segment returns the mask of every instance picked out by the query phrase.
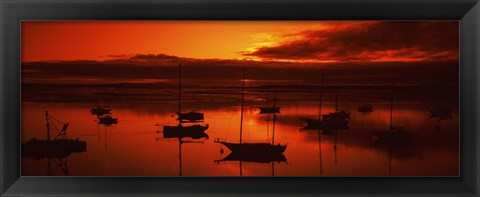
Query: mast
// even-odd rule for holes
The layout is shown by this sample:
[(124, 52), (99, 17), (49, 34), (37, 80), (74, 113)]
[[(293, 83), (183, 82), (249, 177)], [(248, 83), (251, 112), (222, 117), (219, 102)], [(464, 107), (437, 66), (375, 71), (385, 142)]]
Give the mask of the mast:
[(338, 111), (339, 111), (338, 104), (338, 92), (336, 92), (335, 95), (335, 110)]
[(273, 121), (272, 136), (272, 146), (274, 146), (275, 131), (276, 116), (275, 112), (273, 115)]
[(181, 148), (182, 144), (181, 138), (179, 138), (179, 176), (182, 176), (182, 152)]
[(243, 69), (242, 86), (242, 90), (241, 105), (241, 109), (240, 126), (240, 137), (239, 141), (241, 141), (238, 143), (242, 144), (242, 133), (243, 117), (244, 102), (244, 98), (245, 82), (245, 69)]
[(335, 142), (333, 143), (335, 143), (334, 147), (334, 151), (335, 165), (337, 164), (337, 136), (338, 130), (335, 130)]
[(50, 141), (50, 126), (48, 114), (48, 111), (45, 111), (46, 121), (47, 135), (47, 140)]
[(271, 164), (272, 176), (275, 176), (274, 171), (275, 173), (274, 165), (274, 161), (271, 161)]
[(178, 101), (179, 99), (179, 104), (178, 108), (179, 106), (178, 112), (181, 113), (181, 65), (179, 62), (179, 96)]
[(392, 164), (391, 160), (392, 156), (391, 158), (392, 152), (392, 147), (393, 146), (389, 145), (389, 176), (392, 176)]
[(323, 175), (323, 171), (322, 156), (322, 149), (321, 145), (322, 141), (321, 137), (322, 133), (321, 134), (321, 129), (319, 129), (318, 132), (318, 137), (319, 149), (319, 153), (320, 169), (320, 173), (321, 177)]
[(242, 169), (242, 162), (243, 161), (239, 160), (239, 166), (240, 172), (240, 176), (243, 176)]
[(323, 72), (321, 75), (321, 86), (320, 95), (319, 110), (319, 120), (323, 119), (322, 118), (322, 107), (323, 93), (322, 95), (323, 91)]
[(274, 92), (274, 107), (276, 107), (276, 104), (277, 94), (278, 93)]
[(391, 104), (390, 109), (391, 107), (390, 118), (390, 129), (394, 128), (393, 127), (393, 122), (392, 124), (393, 118), (393, 108), (394, 96), (393, 92), (394, 94), (394, 85), (392, 82), (391, 93)]

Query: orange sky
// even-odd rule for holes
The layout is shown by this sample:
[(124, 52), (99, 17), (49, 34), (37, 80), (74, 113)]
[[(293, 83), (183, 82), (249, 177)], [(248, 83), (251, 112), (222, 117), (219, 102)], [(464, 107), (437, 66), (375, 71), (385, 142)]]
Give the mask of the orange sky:
[(29, 21), (22, 23), (22, 62), (61, 60), (100, 60), (128, 58), (137, 54), (162, 54), (184, 58), (205, 59), (240, 59), (290, 61), (334, 62), (355, 61), (414, 61), (458, 59), (458, 21), (349, 21), (338, 22), (314, 21), (97, 21), (93, 22), (83, 21)]
[(83, 59), (96, 60), (111, 59), (110, 55), (153, 54), (161, 53), (176, 56), (202, 59), (209, 58), (221, 58), (229, 59), (246, 58), (238, 52), (251, 50), (257, 47), (273, 45), (284, 39), (281, 35), (295, 32), (302, 29), (315, 28), (321, 28), (323, 24), (316, 22), (236, 22), (206, 21), (202, 22), (186, 21), (181, 22), (177, 21), (145, 22), (147, 21), (111, 22), (100, 21), (96, 22), (22, 22), (22, 61), (67, 60), (79, 60)]

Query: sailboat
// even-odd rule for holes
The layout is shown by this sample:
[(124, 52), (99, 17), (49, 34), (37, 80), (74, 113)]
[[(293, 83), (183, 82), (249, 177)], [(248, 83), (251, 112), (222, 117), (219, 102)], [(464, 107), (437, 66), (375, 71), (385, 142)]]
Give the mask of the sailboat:
[[(282, 144), (274, 145), (274, 131), (272, 137), (272, 143), (242, 143), (242, 136), (243, 114), (244, 103), (245, 81), (245, 70), (243, 71), (242, 88), (241, 106), (240, 127), (240, 134), (239, 143), (227, 142), (221, 141), (217, 138), (214, 142), (222, 144), (230, 150), (234, 154), (244, 156), (249, 156), (253, 155), (261, 157), (268, 157), (272, 155), (281, 155), (286, 149), (288, 145), (280, 145)], [(275, 120), (275, 115), (274, 118)]]
[[(178, 118), (178, 125), (174, 126), (163, 126), (163, 132), (164, 136), (169, 137), (192, 136), (202, 136), (209, 127), (209, 125), (202, 125), (198, 124), (188, 125), (184, 125), (181, 123), (192, 123), (203, 122), (204, 118), (204, 113), (194, 112), (182, 113), (181, 110), (181, 74), (179, 74), (179, 111), (177, 112)], [(179, 64), (179, 73), (181, 73), (181, 64)]]
[(394, 127), (393, 124), (393, 113), (394, 93), (394, 84), (392, 83), (391, 95), (390, 116), (390, 123), (389, 128), (390, 129), (385, 132), (376, 132), (376, 134), (371, 138), (376, 140), (376, 142), (379, 142), (384, 143), (389, 145), (401, 143), (410, 138), (410, 132), (408, 131), (403, 127)]
[[(90, 113), (91, 111), (91, 115), (101, 116), (109, 114), (111, 114), (111, 109), (110, 109), (107, 107), (106, 106), (100, 107), (99, 102), (98, 100), (97, 103), (96, 107), (92, 108), (91, 107)], [(97, 85), (98, 87), (98, 84)]]
[(438, 119), (439, 121), (442, 120), (452, 119), (452, 116), (450, 115), (452, 111), (453, 110), (448, 109), (444, 109), (440, 108), (438, 109), (430, 110), (430, 115), (429, 119)]
[(101, 107), (97, 105), (94, 109), (93, 107), (90, 111), (91, 113), (91, 115), (95, 115), (100, 116), (107, 114), (111, 114), (111, 109), (109, 109), (105, 107)]
[[(307, 125), (301, 130), (320, 129), (339, 130), (348, 129), (348, 123), (349, 121), (345, 118), (324, 118), (330, 114), (324, 115), (323, 116), (323, 121), (322, 118), (322, 102), (323, 98), (322, 96), (322, 92), (320, 92), (319, 107), (318, 119), (310, 118), (306, 118), (300, 117), (300, 119), (304, 121)], [(321, 84), (321, 88), (323, 88), (323, 73), (322, 75)]]
[(181, 103), (182, 94), (181, 74), (181, 64), (179, 64), (179, 108), (177, 113), (176, 111), (177, 116), (178, 116), (177, 120), (178, 120), (181, 122), (203, 122), (204, 118), (204, 113), (194, 111), (188, 112), (182, 112)]
[[(74, 140), (67, 137), (67, 130), (70, 123), (64, 123), (59, 121), (50, 115), (49, 115), (48, 111), (45, 111), (46, 120), (47, 140), (40, 140), (35, 138), (23, 143), (21, 148), (22, 156), (26, 157), (43, 158), (45, 157), (50, 158), (61, 158), (69, 156), (72, 153), (86, 152), (86, 142), (78, 140), (78, 138)], [(51, 137), (51, 125), (55, 123), (54, 121), (63, 125), (62, 128), (52, 141)], [(57, 126), (54, 125), (57, 130), (58, 132)]]
[(263, 114), (271, 114), (280, 113), (280, 107), (277, 107), (276, 104), (276, 94), (275, 92), (274, 105), (272, 107), (268, 106), (260, 107), (260, 112), (258, 113)]
[(364, 104), (362, 106), (358, 107), (357, 111), (364, 114), (367, 113), (369, 113), (373, 111), (373, 107), (372, 105)]
[(335, 93), (335, 112), (332, 112), (328, 114), (324, 115), (323, 114), (323, 119), (326, 120), (346, 120), (350, 119), (350, 112), (345, 111), (338, 108), (338, 93)]
[[(241, 152), (232, 152), (221, 160), (217, 160), (214, 162), (231, 161), (238, 161), (251, 162), (260, 163), (279, 162), (285, 162), (287, 161), (286, 157), (282, 154), (244, 154)], [(274, 118), (273, 119), (273, 125), (272, 130), (274, 134), (276, 121), (276, 116), (277, 115), (273, 114)], [(272, 144), (274, 143), (272, 140)], [(274, 137), (273, 135), (272, 138)]]

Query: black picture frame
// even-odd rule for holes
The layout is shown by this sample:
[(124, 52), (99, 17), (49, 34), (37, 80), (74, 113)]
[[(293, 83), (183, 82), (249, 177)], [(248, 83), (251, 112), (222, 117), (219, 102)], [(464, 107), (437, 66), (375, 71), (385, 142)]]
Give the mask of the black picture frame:
[[(236, 0), (141, 0), (137, 1), (129, 0), (62, 0), (0, 0), (0, 23), (1, 31), (0, 44), (0, 106), (1, 174), (0, 195), (5, 196), (53, 196), (57, 195), (86, 196), (114, 196), (125, 195), (130, 196), (157, 195), (180, 196), (246, 196), (250, 195), (291, 196), (474, 196), (480, 196), (479, 145), (479, 117), (480, 17), (480, 0), (392, 0), (388, 1), (374, 0)], [(20, 21), (25, 20), (162, 20), (160, 19), (177, 20), (460, 20), (460, 141), (461, 177), (329, 177), (325, 178), (321, 177), (20, 177), (20, 170), (20, 55)]]

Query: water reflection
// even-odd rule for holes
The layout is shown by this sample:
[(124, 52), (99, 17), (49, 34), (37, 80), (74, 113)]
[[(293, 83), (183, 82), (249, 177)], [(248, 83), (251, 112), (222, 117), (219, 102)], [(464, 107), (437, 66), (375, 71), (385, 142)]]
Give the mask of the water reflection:
[[(202, 143), (209, 138), (208, 134), (201, 132), (187, 133), (183, 133), (173, 136), (164, 132), (163, 137), (163, 139), (175, 138), (178, 139), (178, 145), (179, 171), (179, 176), (183, 176), (182, 165), (182, 144), (187, 143)], [(161, 142), (161, 138), (157, 138), (157, 142)]]
[[(395, 89), (395, 103), (392, 111), (390, 99), (391, 90), (387, 89), (377, 92), (378, 97), (374, 99), (365, 99), (364, 92), (354, 91), (322, 91), (321, 111), (331, 113), (337, 112), (336, 106), (340, 105), (351, 116), (345, 124), (320, 125), (310, 124), (299, 117), (322, 121), (326, 120), (324, 116), (319, 116), (320, 91), (304, 93), (279, 91), (275, 90), (276, 94), (275, 104), (265, 103), (265, 91), (259, 92), (246, 88), (243, 115), (243, 138), (252, 143), (272, 144), (272, 137), (276, 141), (288, 143), (288, 148), (280, 155), (269, 155), (260, 157), (250, 154), (242, 154), (231, 151), (206, 137), (227, 139), (231, 142), (240, 142), (238, 126), (241, 120), (241, 93), (238, 89), (224, 94), (232, 102), (200, 102), (190, 101), (189, 90), (183, 97), (182, 107), (185, 111), (200, 110), (208, 121), (209, 125), (180, 122), (171, 115), (178, 111), (178, 100), (155, 102), (108, 102), (111, 107), (110, 116), (121, 119), (121, 124), (100, 124), (99, 119), (93, 121), (89, 111), (95, 103), (22, 102), (22, 143), (27, 143), (30, 139), (45, 136), (45, 117), (41, 115), (46, 109), (65, 120), (73, 120), (68, 127), (69, 135), (72, 139), (80, 138), (89, 144), (88, 150), (79, 154), (68, 155), (68, 170), (56, 170), (73, 175), (154, 176), (175, 176), (187, 174), (193, 176), (224, 176), (239, 175), (239, 165), (241, 164), (242, 175), (311, 176), (385, 176), (389, 175), (400, 176), (439, 176), (458, 175), (458, 109), (450, 106), (449, 119), (433, 118), (430, 110), (437, 108), (410, 99), (401, 88)], [(22, 152), (22, 175), (49, 175), (43, 169), (47, 169), (49, 164), (35, 159)], [(390, 130), (390, 121), (394, 128), (402, 126), (410, 133), (407, 141), (397, 136), (379, 136)], [(258, 106), (281, 107), (281, 113), (260, 113)], [(200, 125), (204, 128), (194, 132), (165, 132), (165, 126), (177, 131), (189, 131), (188, 126)], [(374, 111), (365, 113), (356, 109), (366, 103), (374, 107)], [(451, 101), (439, 101), (439, 106), (448, 106)], [(378, 141), (372, 140), (372, 135), (379, 131)], [(154, 132), (158, 122), (160, 136)], [(183, 146), (193, 140), (195, 145)], [(224, 152), (219, 157), (218, 153), (221, 148)], [(216, 94), (216, 100), (223, 94)], [(101, 126), (106, 132), (101, 133)], [(106, 152), (107, 142), (108, 137), (108, 152)], [(279, 162), (286, 165), (275, 165)], [(332, 118), (328, 120), (342, 120)]]

